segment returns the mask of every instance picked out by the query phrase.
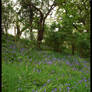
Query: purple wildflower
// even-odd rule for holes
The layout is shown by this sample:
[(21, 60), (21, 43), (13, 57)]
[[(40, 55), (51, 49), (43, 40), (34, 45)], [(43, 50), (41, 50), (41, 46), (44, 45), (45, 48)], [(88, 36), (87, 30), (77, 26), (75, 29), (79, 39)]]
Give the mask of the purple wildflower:
[(42, 85), (45, 86), (46, 86), (46, 82), (45, 84)]
[(52, 69), (51, 73), (55, 73), (54, 69), (53, 71)]
[(88, 73), (88, 71), (85, 72)]
[(66, 59), (64, 58), (60, 59), (63, 61)]
[(74, 67), (73, 69), (72, 67), (72, 70), (76, 70), (78, 69)]
[(69, 92), (69, 89), (71, 88), (67, 87), (67, 92)]
[(53, 60), (56, 60), (56, 58), (53, 58)]
[(37, 72), (41, 72), (41, 70), (37, 69)]
[(52, 64), (51, 60), (50, 62), (49, 60), (48, 64)]
[(22, 88), (18, 88), (18, 91), (22, 91)]
[(82, 61), (85, 63), (87, 63), (87, 61)]
[(10, 48), (13, 48), (12, 44), (11, 46), (10, 44)]
[(34, 88), (32, 91), (33, 92), (35, 92)]
[(50, 78), (48, 81), (47, 79), (47, 83), (50, 83)]
[(84, 81), (87, 82), (86, 78)]
[(36, 84), (36, 81), (33, 81), (33, 84)]
[(57, 88), (55, 88), (55, 92), (57, 91)]
[(81, 64), (77, 61), (79, 60), (74, 60), (75, 64), (79, 65)]
[(46, 92), (46, 88), (45, 87), (44, 92)]
[(84, 65), (84, 67), (87, 67), (87, 65)]
[(81, 80), (78, 82), (81, 83), (83, 81)]
[(41, 63), (42, 62), (37, 63), (40, 65)]
[(67, 61), (66, 64), (69, 65), (70, 65), (69, 61)]
[(69, 86), (71, 85), (67, 83), (64, 85), (69, 85)]
[(36, 92), (38, 92), (37, 89)]
[(15, 53), (17, 52), (13, 50), (11, 53)]
[(36, 69), (34, 67), (33, 71), (35, 72)]
[(59, 91), (61, 91), (61, 88), (59, 88)]
[(85, 84), (85, 87), (87, 87), (87, 84)]
[(32, 57), (29, 61), (30, 63), (32, 61)]

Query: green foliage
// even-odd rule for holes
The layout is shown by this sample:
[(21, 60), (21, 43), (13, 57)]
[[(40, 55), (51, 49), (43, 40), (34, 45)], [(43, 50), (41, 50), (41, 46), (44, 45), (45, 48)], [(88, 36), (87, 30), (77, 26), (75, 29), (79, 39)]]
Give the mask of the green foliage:
[(78, 44), (77, 44), (79, 51), (80, 55), (84, 57), (89, 57), (90, 55), (90, 42), (89, 33), (82, 33), (80, 37), (78, 39)]
[[(90, 10), (89, 1), (85, 0), (55, 0), (55, 6), (57, 6), (55, 22), (54, 22), (50, 25), (45, 24), (44, 29), (45, 29), (43, 42), (41, 46), (44, 49), (37, 49), (37, 41), (34, 39), (30, 41), (26, 39), (18, 39), (16, 43), (14, 36), (9, 35), (7, 37), (4, 33), (2, 36), (2, 92), (89, 92), (90, 90), (90, 64), (88, 61), (90, 60), (89, 55), (90, 57)], [(6, 29), (6, 33), (8, 28), (10, 28), (10, 24), (14, 24), (14, 27), (18, 25), (22, 28), (21, 32), (26, 31), (25, 33), (29, 34), (30, 29), (39, 29), (40, 14), (42, 11), (44, 17), (50, 7), (50, 1), (52, 0), (31, 0), (31, 2), (26, 0), (18, 0), (16, 4), (20, 3), (21, 9), (17, 8), (17, 10), (14, 10), (13, 7), (14, 6), (12, 2), (8, 0), (3, 0), (2, 7), (2, 20), (3, 28)], [(29, 3), (33, 3), (34, 6), (31, 7), (33, 15), (31, 17), (30, 12)], [(74, 52), (74, 56), (70, 55)], [(34, 7), (38, 8), (37, 9), (33, 8)], [(47, 50), (43, 50), (47, 48)], [(49, 52), (48, 50), (49, 47)], [(56, 51), (58, 52), (53, 52)]]
[(67, 90), (71, 91), (72, 92), (89, 92), (90, 90), (90, 63), (87, 61), (85, 61), (86, 59), (78, 57), (79, 56), (70, 56), (59, 53), (58, 53), (51, 51), (42, 51), (30, 48), (25, 48), (24, 43), (28, 44), (28, 41), (24, 39), (20, 40), (20, 44), (21, 44), (20, 48), (16, 48), (14, 41), (14, 37), (9, 35), (8, 34), (8, 38), (6, 40), (6, 35), (3, 35), (2, 52), (2, 92), (29, 92), (35, 90), (33, 91), (44, 92), (42, 91), (49, 92), (57, 90), (55, 91), (59, 92), (67, 92)]

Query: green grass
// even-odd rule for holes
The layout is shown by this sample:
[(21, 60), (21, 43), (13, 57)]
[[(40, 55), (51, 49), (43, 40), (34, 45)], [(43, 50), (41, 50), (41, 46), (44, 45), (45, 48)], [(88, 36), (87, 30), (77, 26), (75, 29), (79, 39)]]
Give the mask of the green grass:
[[(4, 36), (3, 35), (2, 52), (2, 92), (90, 92), (90, 63), (83, 58), (81, 58), (77, 56), (72, 56), (64, 55), (50, 51), (43, 51), (25, 47), (26, 46), (22, 45), (24, 41), (22, 41), (21, 45), (17, 48), (13, 40), (14, 38), (10, 36), (9, 36), (7, 40), (6, 41)], [(11, 41), (8, 41), (9, 40)]]

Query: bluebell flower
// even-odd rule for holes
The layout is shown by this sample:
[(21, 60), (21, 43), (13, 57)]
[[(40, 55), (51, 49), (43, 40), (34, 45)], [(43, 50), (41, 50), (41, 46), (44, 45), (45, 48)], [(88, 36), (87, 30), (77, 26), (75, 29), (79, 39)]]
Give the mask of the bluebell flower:
[(85, 87), (87, 87), (87, 84), (85, 84)]
[(33, 61), (32, 60), (32, 59), (33, 58), (29, 59), (29, 62)]
[(37, 69), (37, 72), (41, 72), (41, 70), (39, 69)]
[(69, 61), (66, 61), (66, 64), (69, 65), (70, 65)]
[(52, 64), (51, 60), (50, 62), (49, 60), (48, 64)]
[(45, 84), (42, 85), (45, 86), (46, 86), (46, 82)]
[(35, 70), (37, 69), (33, 68), (33, 72), (35, 72)]
[(42, 62), (37, 63), (40, 65), (41, 63)]
[(85, 63), (87, 63), (87, 61), (82, 61)]
[(37, 89), (36, 92), (38, 92)]
[(84, 81), (87, 82), (86, 78)]
[(80, 65), (80, 63), (78, 61), (74, 62), (78, 65)]
[(74, 68), (71, 69), (76, 70), (78, 69), (74, 67)]
[(47, 84), (48, 83), (52, 80), (49, 80), (51, 79), (47, 80)]
[(87, 67), (87, 65), (84, 65), (84, 67)]
[(14, 50), (10, 53), (16, 53), (16, 51)]
[(10, 44), (10, 48), (13, 48), (12, 44), (11, 46)]
[(67, 92), (69, 92), (69, 89), (71, 88), (67, 87)]
[(46, 92), (46, 88), (45, 87), (44, 92)]
[(22, 88), (18, 88), (18, 91), (22, 91)]
[(85, 72), (88, 73), (88, 71)]
[(79, 83), (80, 83), (84, 80), (80, 80)]
[(61, 92), (61, 88), (59, 88), (59, 91)]
[(33, 92), (35, 92), (34, 88), (32, 91)]
[(55, 92), (57, 91), (57, 88), (53, 89), (55, 90)]
[(69, 86), (71, 85), (67, 83), (64, 85), (69, 85)]

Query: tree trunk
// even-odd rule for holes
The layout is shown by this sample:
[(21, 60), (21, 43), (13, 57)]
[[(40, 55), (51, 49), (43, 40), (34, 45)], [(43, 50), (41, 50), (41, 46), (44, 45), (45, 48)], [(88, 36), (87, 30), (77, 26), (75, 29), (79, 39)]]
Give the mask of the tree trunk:
[(42, 43), (44, 30), (44, 21), (43, 17), (41, 18), (40, 19), (39, 28), (38, 32), (38, 36), (37, 40), (38, 48), (40, 48), (40, 44)]
[(44, 15), (40, 9), (38, 8), (31, 2), (30, 5), (30, 7), (32, 7), (38, 11), (39, 11), (40, 15), (39, 26), (37, 39), (37, 43), (39, 48), (40, 48), (40, 44), (42, 43), (44, 30), (44, 26), (45, 20), (51, 11), (55, 6), (55, 2), (53, 2), (53, 3), (48, 11), (44, 17)]
[(38, 36), (37, 40), (38, 44), (38, 48), (40, 48), (40, 44), (41, 44), (43, 39), (43, 35), (44, 29), (40, 29), (38, 32)]
[(31, 24), (30, 33), (30, 40), (33, 40), (33, 36), (32, 29), (32, 25), (34, 13), (32, 12), (34, 11), (32, 7), (32, 5), (29, 6), (30, 10), (30, 26)]
[(33, 38), (32, 28), (30, 31), (30, 40), (32, 41), (34, 37)]
[(76, 54), (75, 53), (75, 47), (73, 43), (72, 45), (72, 55)]
[(20, 39), (21, 33), (19, 26), (18, 24), (17, 26), (17, 39)]
[(43, 14), (41, 12), (40, 16), (39, 25), (38, 32), (38, 36), (37, 40), (38, 48), (40, 48), (40, 44), (42, 43), (44, 30), (44, 26), (45, 20)]
[(5, 28), (5, 31), (7, 37), (8, 32), (7, 28)]

